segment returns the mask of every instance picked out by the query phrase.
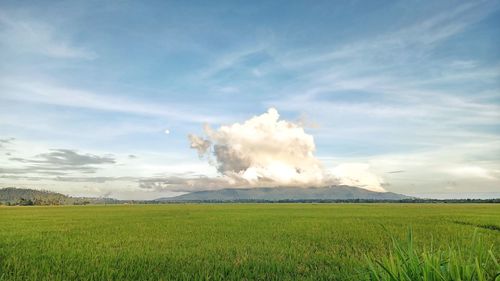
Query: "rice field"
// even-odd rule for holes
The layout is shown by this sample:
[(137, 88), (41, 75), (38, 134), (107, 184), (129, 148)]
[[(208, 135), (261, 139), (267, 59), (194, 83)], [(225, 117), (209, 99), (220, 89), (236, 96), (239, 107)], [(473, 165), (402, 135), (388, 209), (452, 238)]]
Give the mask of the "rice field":
[[(395, 241), (404, 241), (412, 229), (412, 254), (417, 256), (429, 249), (446, 251), (452, 246), (457, 249), (470, 247), (475, 233), (484, 246), (481, 255), (500, 257), (500, 204), (172, 204), (168, 205), (133, 205), (26, 207), (0, 207), (0, 280), (363, 280), (376, 279), (374, 265), (390, 263)], [(490, 263), (490, 276), (500, 269), (496, 264)], [(380, 274), (382, 280), (389, 279)]]

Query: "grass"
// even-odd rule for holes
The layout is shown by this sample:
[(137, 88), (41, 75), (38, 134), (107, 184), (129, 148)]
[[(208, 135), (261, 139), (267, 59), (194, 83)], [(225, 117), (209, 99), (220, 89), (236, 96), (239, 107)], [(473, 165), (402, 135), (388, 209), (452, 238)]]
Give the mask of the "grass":
[(492, 248), (486, 248), (476, 231), (472, 237), (471, 243), (465, 246), (457, 245), (452, 245), (443, 249), (434, 249), (431, 244), (430, 249), (417, 250), (414, 246), (414, 239), (411, 229), (406, 242), (401, 242), (393, 238), (393, 244), (392, 249), (389, 255), (380, 259), (368, 258), (367, 262), (370, 270), (369, 275), (371, 280), (409, 281), (416, 280), (442, 281), (457, 280), (483, 281), (500, 279), (500, 266)]
[[(412, 247), (415, 256), (422, 260), (428, 252), (429, 260), (443, 254), (448, 261), (451, 255), (462, 255), (456, 260), (459, 267), (465, 264), (473, 235), (481, 236), (481, 243), (497, 257), (500, 244), (500, 233), (494, 228), (485, 228), (476, 226), (500, 226), (500, 205), (489, 204), (266, 204), (187, 204), (183, 205), (135, 205), (36, 207), (0, 207), (0, 280), (364, 280), (374, 276), (378, 263), (367, 261), (366, 256), (383, 264), (395, 256), (398, 250), (393, 241), (403, 241), (409, 226), (413, 229)], [(488, 251), (481, 251), (481, 255), (489, 255)], [(448, 251), (452, 244), (454, 251)]]

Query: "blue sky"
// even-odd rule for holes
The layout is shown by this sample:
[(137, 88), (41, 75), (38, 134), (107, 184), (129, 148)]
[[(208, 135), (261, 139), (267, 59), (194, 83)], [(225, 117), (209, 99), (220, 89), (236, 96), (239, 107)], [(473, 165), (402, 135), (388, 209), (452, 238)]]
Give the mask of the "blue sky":
[[(386, 190), (414, 195), (447, 197), (500, 192), (500, 30), (500, 1), (265, 1), (217, 2), (91, 1), (1, 1), (0, 13), (0, 137), (3, 141), (0, 147), (0, 184), (51, 189), (74, 195), (108, 195), (120, 198), (149, 198), (172, 193), (168, 188), (146, 190), (140, 187), (140, 180), (168, 177), (220, 176), (216, 169), (191, 149), (187, 135), (202, 134), (205, 122), (214, 127), (244, 121), (275, 107), (283, 119), (300, 123), (316, 143), (315, 154), (327, 171), (340, 167), (361, 167), (359, 174), (371, 174)], [(63, 149), (75, 152), (84, 163), (43, 163), (66, 172), (56, 175), (32, 168), (49, 153)], [(94, 166), (93, 172), (66, 167)], [(108, 157), (114, 161), (91, 162)]]

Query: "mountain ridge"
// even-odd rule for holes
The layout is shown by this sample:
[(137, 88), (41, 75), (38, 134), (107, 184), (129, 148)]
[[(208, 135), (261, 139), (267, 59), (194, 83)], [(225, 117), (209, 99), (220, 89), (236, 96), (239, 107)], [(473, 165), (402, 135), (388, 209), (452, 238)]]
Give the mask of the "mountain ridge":
[(212, 201), (245, 201), (249, 200), (268, 201), (291, 200), (354, 200), (358, 199), (369, 200), (398, 200), (411, 199), (412, 197), (400, 194), (389, 192), (376, 192), (357, 187), (342, 185), (337, 186), (317, 187), (271, 187), (249, 188), (229, 188), (217, 190), (213, 190), (197, 191), (173, 197), (158, 198), (156, 201), (165, 202)]

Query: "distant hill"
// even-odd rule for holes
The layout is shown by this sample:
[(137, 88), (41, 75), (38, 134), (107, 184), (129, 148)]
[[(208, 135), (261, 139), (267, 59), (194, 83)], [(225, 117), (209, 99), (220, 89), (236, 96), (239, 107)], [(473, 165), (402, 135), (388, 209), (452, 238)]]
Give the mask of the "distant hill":
[(331, 186), (327, 187), (310, 187), (306, 188), (300, 187), (286, 187), (264, 188), (236, 188), (207, 191), (198, 191), (174, 197), (157, 199), (157, 201), (166, 202), (208, 201), (281, 201), (288, 200), (292, 201), (309, 200), (354, 200), (358, 199), (367, 200), (398, 200), (411, 199), (411, 197), (390, 192), (375, 192), (356, 187), (348, 186)]
[(102, 198), (72, 197), (55, 192), (22, 188), (16, 188), (11, 187), (0, 189), (0, 204), (7, 205), (71, 205), (90, 204), (113, 203), (118, 203), (118, 200), (110, 198)]
[(59, 193), (48, 191), (37, 190), (21, 188), (4, 188), (0, 190), (0, 202), (5, 204), (28, 205), (34, 205), (35, 203), (38, 205), (60, 205), (64, 203), (69, 200), (69, 197), (65, 195)]

